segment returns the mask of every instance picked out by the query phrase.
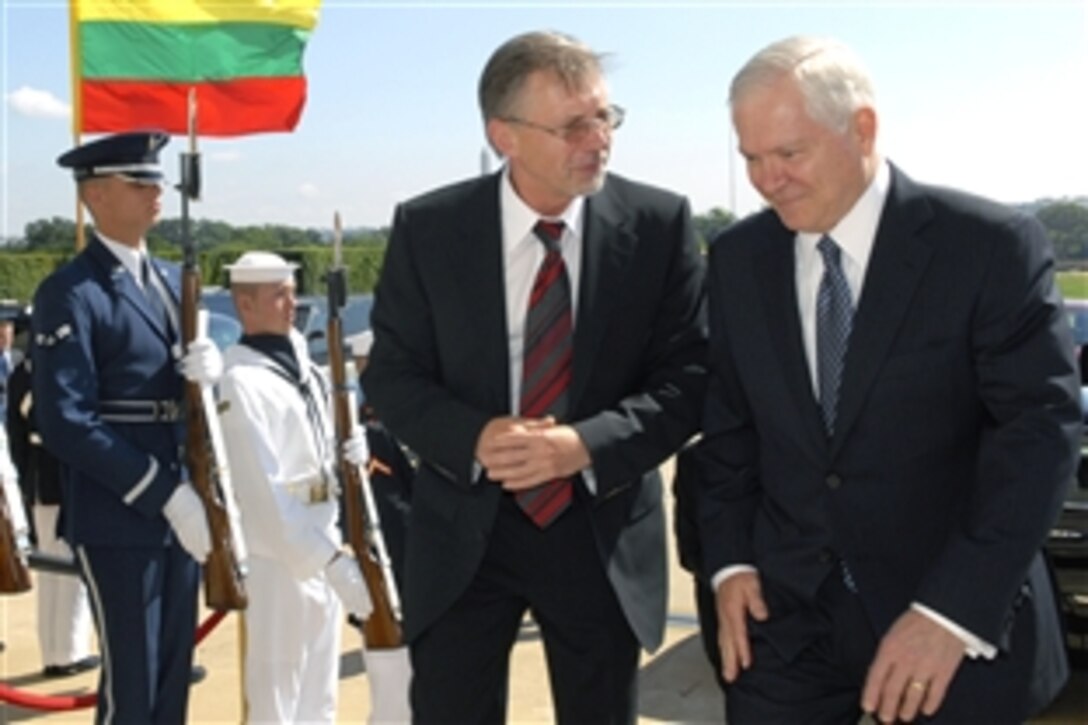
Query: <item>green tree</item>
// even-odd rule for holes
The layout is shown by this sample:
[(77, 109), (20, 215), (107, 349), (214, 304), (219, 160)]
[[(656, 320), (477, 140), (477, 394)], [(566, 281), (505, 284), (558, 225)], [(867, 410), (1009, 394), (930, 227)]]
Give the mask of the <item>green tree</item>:
[[(59, 217), (53, 217), (49, 219), (41, 219), (27, 223), (25, 227), (25, 234), (22, 246), (30, 251), (67, 250), (74, 249), (76, 241), (76, 225), (74, 221)], [(90, 226), (85, 225), (85, 238), (89, 238)]]
[(737, 219), (733, 213), (720, 207), (714, 207), (704, 214), (693, 215), (693, 223), (700, 245), (704, 248), (723, 230), (732, 224)]
[(1062, 200), (1041, 207), (1035, 214), (1046, 228), (1055, 249), (1055, 255), (1060, 262), (1077, 264), (1083, 266), (1088, 264), (1088, 207), (1075, 202)]

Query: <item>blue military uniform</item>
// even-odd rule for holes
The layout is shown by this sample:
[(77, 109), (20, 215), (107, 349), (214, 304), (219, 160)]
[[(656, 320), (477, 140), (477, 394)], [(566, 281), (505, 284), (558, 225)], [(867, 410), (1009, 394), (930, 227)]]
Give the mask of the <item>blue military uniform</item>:
[[(185, 722), (196, 618), (199, 566), (180, 545), (161, 510), (180, 482), (186, 479), (181, 454), (185, 431), (177, 410), (185, 382), (177, 371), (177, 327), (155, 312), (144, 290), (104, 243), (95, 236), (78, 256), (46, 279), (35, 294), (32, 324), (37, 349), (33, 388), (44, 445), (66, 465), (61, 520), (64, 536), (71, 544), (90, 593), (103, 654), (102, 677), (99, 686), (98, 722)], [(57, 161), (75, 170), (76, 180), (116, 174), (136, 183), (159, 183), (156, 154), (169, 138), (161, 134), (123, 134), (80, 146)], [(181, 276), (176, 265), (152, 262), (176, 314)]]

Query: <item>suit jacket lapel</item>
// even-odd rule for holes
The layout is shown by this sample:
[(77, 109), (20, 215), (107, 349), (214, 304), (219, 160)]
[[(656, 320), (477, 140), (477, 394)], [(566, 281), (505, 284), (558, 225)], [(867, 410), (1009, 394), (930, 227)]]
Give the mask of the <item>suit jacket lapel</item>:
[(445, 255), (441, 262), (461, 287), (461, 298), (465, 303), (467, 317), (475, 327), (475, 337), (465, 343), (479, 345), (482, 369), (488, 371), (489, 387), (496, 410), (511, 410), (507, 315), (505, 297), (502, 239), (499, 200), (500, 171), (484, 179), (474, 190), (468, 206), (471, 211), (463, 216), (462, 222), (452, 233), (452, 237), (443, 248)]
[(86, 252), (90, 260), (99, 268), (102, 275), (109, 280), (109, 284), (118, 296), (132, 306), (147, 322), (150, 327), (164, 340), (169, 342), (169, 335), (163, 324), (153, 313), (148, 301), (132, 276), (111, 251), (95, 236), (87, 246)]
[(625, 270), (631, 262), (637, 243), (627, 211), (611, 192), (607, 180), (602, 190), (586, 199), (584, 214), (582, 261), (573, 345), (574, 349), (570, 411), (578, 411), (578, 402), (589, 380), (612, 308), (622, 292), (626, 277)]
[(794, 244), (795, 234), (780, 225), (767, 239), (760, 242), (755, 261), (758, 278), (764, 282), (760, 287), (773, 347), (772, 354), (782, 369), (785, 383), (796, 406), (796, 417), (807, 433), (814, 453), (824, 448), (826, 436), (813, 388), (806, 354), (804, 349), (797, 294)]
[(893, 166), (891, 187), (882, 214), (855, 316), (844, 368), (835, 435), (832, 448), (833, 454), (841, 447), (863, 406), (865, 398), (882, 364), (911, 305), (916, 289), (926, 269), (932, 253), (931, 246), (917, 236), (917, 231), (932, 215), (932, 210), (916, 186)]

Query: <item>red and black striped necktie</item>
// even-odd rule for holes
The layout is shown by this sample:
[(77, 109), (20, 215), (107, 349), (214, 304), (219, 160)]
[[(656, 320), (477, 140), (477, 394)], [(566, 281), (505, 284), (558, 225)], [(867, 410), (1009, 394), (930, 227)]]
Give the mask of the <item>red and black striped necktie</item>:
[[(572, 309), (570, 280), (559, 247), (564, 227), (563, 223), (540, 220), (534, 228), (534, 233), (545, 246), (546, 254), (533, 283), (526, 319), (522, 383), (520, 401), (520, 415), (529, 418), (554, 417), (559, 423), (564, 421), (568, 411), (568, 395), (572, 366)], [(554, 521), (570, 504), (573, 492), (571, 478), (555, 479), (516, 494), (517, 503), (541, 529)]]

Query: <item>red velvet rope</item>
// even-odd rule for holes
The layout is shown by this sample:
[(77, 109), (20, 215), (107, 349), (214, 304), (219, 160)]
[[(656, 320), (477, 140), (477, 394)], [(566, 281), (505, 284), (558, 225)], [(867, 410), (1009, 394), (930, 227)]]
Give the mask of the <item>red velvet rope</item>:
[[(94, 707), (97, 701), (97, 693), (93, 692), (76, 696), (45, 696), (10, 687), (0, 682), (0, 701), (28, 709), (46, 711), (63, 711)], [(195, 643), (199, 644), (225, 617), (228, 612), (222, 611), (215, 611), (197, 628)]]

